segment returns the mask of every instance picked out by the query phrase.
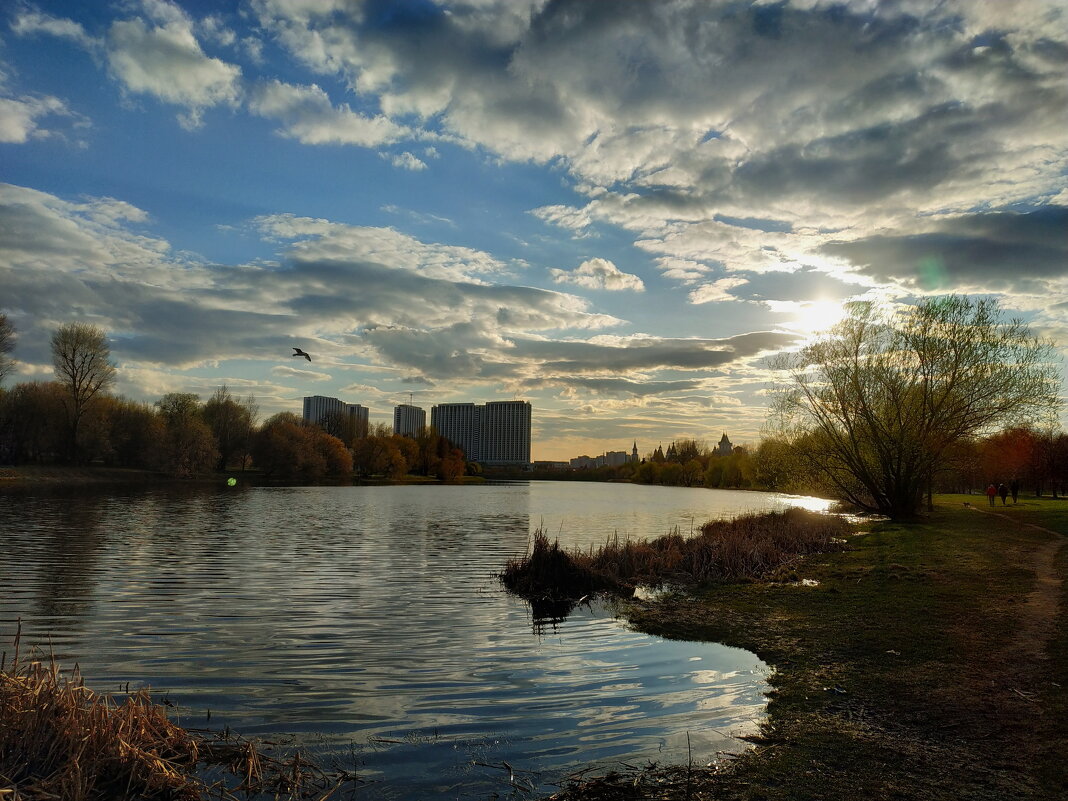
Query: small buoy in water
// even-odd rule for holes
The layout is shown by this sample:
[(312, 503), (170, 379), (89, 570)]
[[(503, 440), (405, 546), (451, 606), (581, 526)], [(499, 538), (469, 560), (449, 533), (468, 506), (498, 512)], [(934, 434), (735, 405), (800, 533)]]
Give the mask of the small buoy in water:
[(232, 477), (230, 477), (227, 481), (227, 485), (231, 487), (236, 486), (237, 482), (236, 478)]

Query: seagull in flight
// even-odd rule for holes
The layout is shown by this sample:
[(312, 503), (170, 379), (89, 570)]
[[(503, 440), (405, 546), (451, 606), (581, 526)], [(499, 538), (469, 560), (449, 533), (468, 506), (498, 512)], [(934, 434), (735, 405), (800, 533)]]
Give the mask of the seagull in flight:
[(290, 355), (293, 357), (298, 357), (302, 356), (310, 362), (312, 361), (311, 356), (299, 348), (293, 346), (294, 353)]

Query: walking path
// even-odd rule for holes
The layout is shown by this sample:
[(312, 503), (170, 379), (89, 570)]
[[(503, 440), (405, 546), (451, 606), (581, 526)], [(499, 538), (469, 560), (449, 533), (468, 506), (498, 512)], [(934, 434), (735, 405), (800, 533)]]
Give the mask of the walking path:
[(1032, 552), (1030, 568), (1034, 571), (1036, 580), (1035, 587), (1019, 610), (1019, 628), (1015, 639), (1017, 647), (1030, 658), (1039, 661), (1048, 660), (1047, 645), (1054, 634), (1060, 609), (1063, 581), (1056, 567), (1058, 551), (1067, 544), (1065, 536), (1054, 530), (1019, 520), (1007, 514), (986, 510), (976, 506), (969, 506), (976, 511), (1001, 518), (1022, 526), (1053, 535), (1054, 538)]

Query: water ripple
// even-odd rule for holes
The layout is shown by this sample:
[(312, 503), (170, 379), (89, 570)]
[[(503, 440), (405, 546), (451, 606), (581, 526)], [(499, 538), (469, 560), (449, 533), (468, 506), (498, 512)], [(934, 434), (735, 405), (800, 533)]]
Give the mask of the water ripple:
[(684, 531), (710, 518), (790, 504), (782, 495), (534, 482), (482, 487), (411, 487), (121, 491), (110, 495), (35, 493), (0, 496), (0, 634), (8, 643), (21, 616), (24, 642), (51, 646), (64, 664), (79, 662), (90, 685), (104, 691), (148, 685), (168, 697), (187, 724), (232, 727), (250, 736), (289, 733), (323, 757), (351, 761), (354, 748), (362, 773), (381, 778), (376, 798), (479, 798), (508, 789), (498, 771), (476, 769), (474, 763), (507, 761), (548, 789), (551, 779), (585, 762), (607, 760), (685, 760), (689, 748), (699, 760), (737, 744), (719, 732), (752, 728), (763, 710), (764, 667), (751, 653), (710, 644), (665, 641), (628, 630), (599, 605), (581, 608), (552, 631), (534, 632), (527, 604), (501, 591), (495, 577), (507, 558), (526, 552), (533, 529), (543, 527), (567, 545), (590, 546), (611, 537), (655, 536), (677, 527)]

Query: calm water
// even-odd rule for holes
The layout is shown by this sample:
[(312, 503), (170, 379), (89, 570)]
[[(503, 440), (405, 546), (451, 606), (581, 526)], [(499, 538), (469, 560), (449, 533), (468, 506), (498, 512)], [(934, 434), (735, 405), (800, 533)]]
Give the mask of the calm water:
[(527, 604), (501, 591), (495, 576), (509, 557), (525, 553), (532, 531), (541, 525), (564, 543), (587, 546), (612, 537), (649, 537), (747, 511), (824, 503), (769, 494), (601, 484), (535, 482), (467, 487), (234, 488), (0, 495), (0, 638), (8, 649), (18, 616), (23, 620), (23, 644), (51, 644), (62, 664), (80, 663), (90, 687), (102, 691), (149, 685), (157, 698), (167, 696), (187, 726), (231, 727), (245, 735), (281, 737), (375, 781), (357, 797), (412, 799), (477, 799), (510, 792), (502, 760), (543, 793), (566, 772), (589, 763), (686, 761), (688, 748), (701, 762), (740, 745), (727, 734), (752, 730), (762, 713), (765, 666), (748, 652), (712, 644), (672, 642), (630, 631), (601, 606), (581, 608), (553, 628), (534, 627)]

